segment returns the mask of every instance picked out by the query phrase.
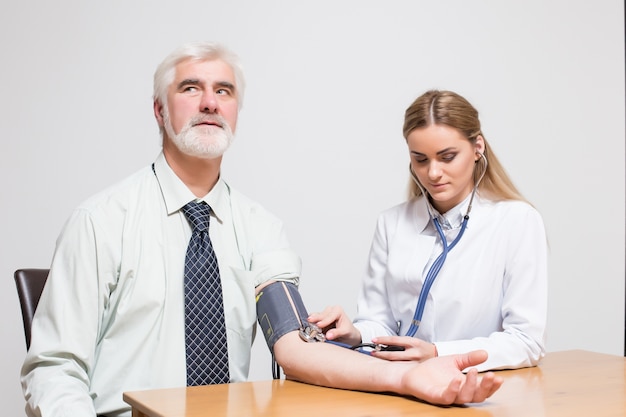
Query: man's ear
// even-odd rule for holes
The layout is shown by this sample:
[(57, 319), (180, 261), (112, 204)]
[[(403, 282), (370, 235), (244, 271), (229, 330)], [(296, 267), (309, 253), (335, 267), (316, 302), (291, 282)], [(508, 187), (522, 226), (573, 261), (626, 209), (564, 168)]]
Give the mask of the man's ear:
[(155, 117), (158, 123), (159, 127), (163, 127), (164, 126), (163, 113), (163, 107), (160, 102), (159, 103), (156, 99), (153, 103), (153, 108)]

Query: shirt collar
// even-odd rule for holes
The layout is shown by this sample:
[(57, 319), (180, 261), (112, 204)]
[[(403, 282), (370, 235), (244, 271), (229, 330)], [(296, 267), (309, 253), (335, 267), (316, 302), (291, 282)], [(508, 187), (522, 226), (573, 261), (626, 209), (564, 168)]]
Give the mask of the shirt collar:
[(165, 158), (162, 151), (158, 156), (153, 165), (154, 172), (160, 185), (168, 216), (180, 210), (184, 206), (191, 201), (204, 201), (211, 207), (213, 215), (220, 221), (223, 214), (228, 210), (228, 200), (226, 197), (228, 193), (228, 188), (225, 182), (220, 178), (208, 194), (201, 198), (197, 198), (172, 170)]
[(448, 211), (444, 214), (440, 214), (435, 208), (433, 214), (437, 217), (443, 229), (446, 230), (454, 229), (460, 227), (467, 210), (471, 196), (471, 192), (462, 202)]
[[(431, 204), (431, 209), (434, 217), (437, 218), (440, 224), (444, 230), (454, 229), (460, 227), (468, 208), (471, 196), (471, 192), (462, 202), (448, 211), (444, 214), (439, 213)], [(423, 231), (431, 223), (430, 214), (428, 210), (427, 204), (429, 204), (426, 197), (423, 195), (419, 197), (418, 208), (419, 219), (424, 219), (422, 223), (418, 224), (418, 228)], [(476, 201), (478, 197), (478, 192), (473, 200)]]

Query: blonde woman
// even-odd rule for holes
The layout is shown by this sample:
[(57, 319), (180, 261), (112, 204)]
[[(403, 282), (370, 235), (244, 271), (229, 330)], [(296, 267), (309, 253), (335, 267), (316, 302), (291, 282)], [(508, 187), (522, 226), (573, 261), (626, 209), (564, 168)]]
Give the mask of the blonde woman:
[[(463, 97), (453, 92), (432, 90), (417, 98), (406, 111), (403, 131), (410, 157), (411, 186), (408, 201), (384, 211), (379, 217), (371, 248), (367, 271), (358, 300), (358, 313), (353, 323), (337, 305), (310, 315), (309, 321), (325, 330), (326, 339), (353, 347), (370, 344), (372, 355), (391, 360), (425, 360), (432, 357), (480, 349), (488, 351), (488, 361), (478, 366), (479, 370), (520, 368), (537, 365), (545, 352), (544, 346), (547, 304), (547, 247), (542, 217), (520, 194), (497, 159), (482, 132), (477, 110)], [(379, 350), (381, 346), (393, 346), (393, 351)]]

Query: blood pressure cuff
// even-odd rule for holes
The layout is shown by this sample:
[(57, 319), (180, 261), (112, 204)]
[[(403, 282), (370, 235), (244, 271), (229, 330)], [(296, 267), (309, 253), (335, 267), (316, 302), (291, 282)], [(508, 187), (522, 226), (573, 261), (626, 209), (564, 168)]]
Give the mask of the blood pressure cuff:
[(258, 322), (262, 330), (269, 348), (273, 353), (273, 346), (280, 337), (292, 331), (302, 329), (308, 324), (307, 320), (308, 314), (296, 286), (289, 282), (277, 281), (263, 288), (257, 295), (256, 300)]

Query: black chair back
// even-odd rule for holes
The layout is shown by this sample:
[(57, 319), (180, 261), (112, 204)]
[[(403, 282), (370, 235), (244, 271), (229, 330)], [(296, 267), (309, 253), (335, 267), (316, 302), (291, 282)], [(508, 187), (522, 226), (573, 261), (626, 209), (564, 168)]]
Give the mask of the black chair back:
[(30, 346), (31, 334), (31, 326), (33, 317), (42, 292), (49, 273), (49, 269), (37, 269), (32, 268), (28, 269), (20, 269), (15, 271), (14, 276), (21, 308), (27, 350)]

